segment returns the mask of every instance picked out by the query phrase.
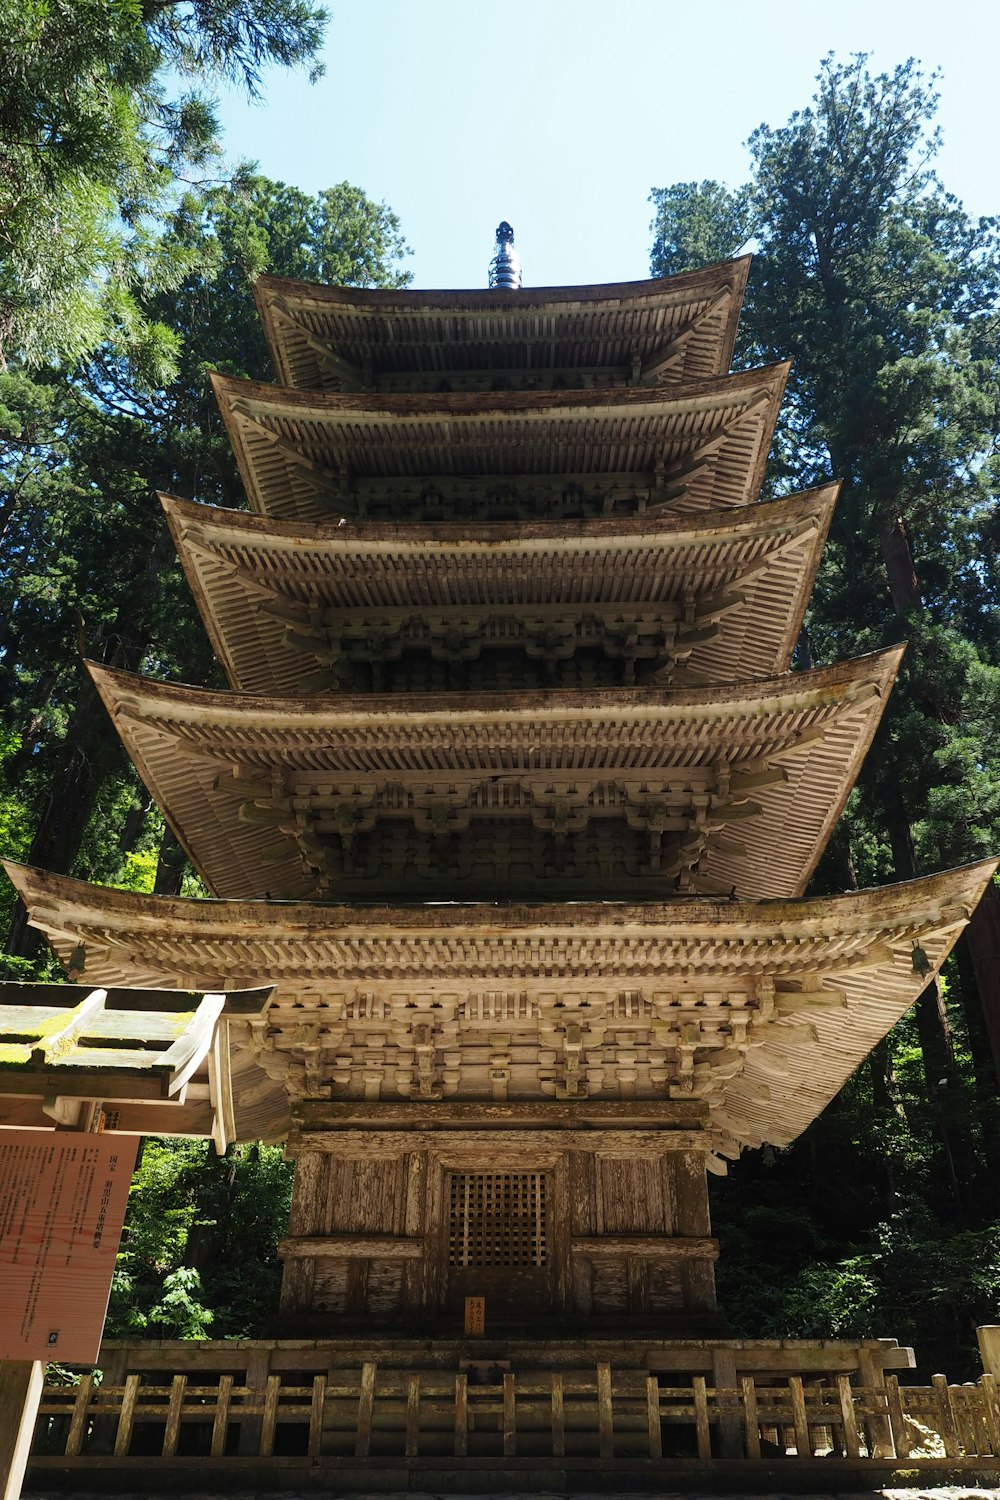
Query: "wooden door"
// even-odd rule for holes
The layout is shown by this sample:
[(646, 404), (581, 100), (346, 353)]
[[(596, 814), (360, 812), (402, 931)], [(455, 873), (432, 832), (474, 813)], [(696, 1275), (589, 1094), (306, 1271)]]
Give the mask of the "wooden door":
[(543, 1171), (449, 1171), (445, 1173), (447, 1304), (449, 1312), (461, 1313), (466, 1296), (484, 1295), (487, 1302), (487, 1325), (498, 1319), (517, 1319), (553, 1307), (553, 1257), (550, 1219), (553, 1195), (552, 1173)]

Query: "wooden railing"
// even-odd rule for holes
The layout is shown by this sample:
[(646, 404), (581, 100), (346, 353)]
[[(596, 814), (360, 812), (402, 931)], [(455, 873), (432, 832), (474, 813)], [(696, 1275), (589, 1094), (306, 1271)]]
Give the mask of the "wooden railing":
[(756, 1462), (793, 1457), (853, 1460), (987, 1460), (987, 1468), (1000, 1459), (1000, 1397), (994, 1377), (985, 1374), (977, 1385), (950, 1385), (938, 1375), (929, 1387), (900, 1386), (893, 1374), (880, 1387), (854, 1387), (845, 1375), (818, 1382), (794, 1375), (776, 1385), (745, 1375), (734, 1388), (710, 1386), (702, 1375), (681, 1386), (636, 1370), (621, 1371), (604, 1362), (584, 1372), (490, 1373), (491, 1384), (439, 1370), (413, 1372), (367, 1363), (296, 1384), (281, 1375), (270, 1375), (263, 1388), (238, 1383), (230, 1373), (206, 1383), (202, 1377), (129, 1374), (123, 1384), (103, 1385), (87, 1374), (77, 1386), (47, 1386), (42, 1397), (31, 1462), (172, 1459), (282, 1458), (283, 1462), (386, 1458), (425, 1459), (519, 1458), (542, 1463), (575, 1458), (657, 1461), (735, 1459)]

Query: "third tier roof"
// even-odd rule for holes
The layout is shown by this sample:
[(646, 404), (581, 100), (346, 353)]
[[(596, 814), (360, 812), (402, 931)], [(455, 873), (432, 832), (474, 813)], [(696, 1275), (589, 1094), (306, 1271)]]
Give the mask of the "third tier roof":
[(836, 486), (739, 510), (686, 517), (646, 516), (513, 524), (295, 524), (163, 498), (176, 545), (214, 647), (234, 688), (263, 693), (316, 693), (333, 689), (390, 691), (622, 686), (645, 682), (665, 686), (700, 686), (774, 675), (789, 665), (835, 500)]

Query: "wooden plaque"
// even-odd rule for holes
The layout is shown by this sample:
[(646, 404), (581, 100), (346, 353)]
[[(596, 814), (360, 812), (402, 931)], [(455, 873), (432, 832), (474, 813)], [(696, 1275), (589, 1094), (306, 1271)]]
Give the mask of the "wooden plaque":
[(466, 1296), (465, 1301), (464, 1331), (466, 1336), (479, 1337), (485, 1335), (485, 1296)]

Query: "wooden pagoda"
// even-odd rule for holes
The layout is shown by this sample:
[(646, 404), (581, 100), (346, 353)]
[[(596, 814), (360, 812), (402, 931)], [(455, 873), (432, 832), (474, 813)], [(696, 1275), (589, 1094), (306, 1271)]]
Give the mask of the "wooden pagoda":
[(902, 654), (896, 650), (807, 672), (789, 671), (837, 487), (762, 502), (758, 495), (787, 367), (728, 373), (747, 260), (661, 281), (581, 288), (450, 293), (356, 291), (261, 277), (255, 292), (280, 385), (216, 378), (217, 396), (247, 490), (249, 513), (162, 497), (181, 560), (231, 690), (215, 693), (94, 668), (94, 677), (126, 747), (216, 901), (145, 897), (8, 865), (33, 921), (92, 984), (222, 990), (275, 986), (270, 1008), (243, 1027), (231, 1061), (246, 1120), (296, 1158), (279, 1334), (378, 1342), (404, 1368), (408, 1339), (440, 1340), (474, 1358), (484, 1312), (490, 1359), (514, 1370), (525, 1343), (675, 1340), (719, 1337), (706, 1178), (747, 1146), (789, 1143), (810, 1123), (941, 966), (996, 866), (988, 862), (898, 886), (817, 900), (803, 894), (872, 740)]

